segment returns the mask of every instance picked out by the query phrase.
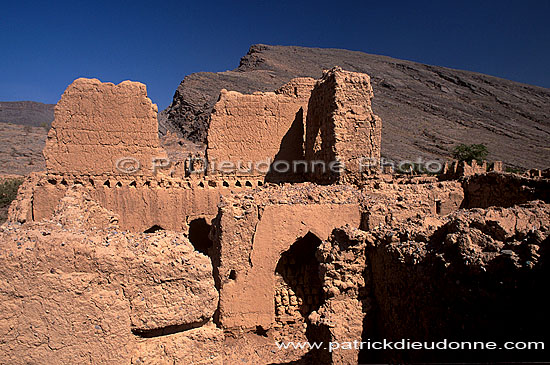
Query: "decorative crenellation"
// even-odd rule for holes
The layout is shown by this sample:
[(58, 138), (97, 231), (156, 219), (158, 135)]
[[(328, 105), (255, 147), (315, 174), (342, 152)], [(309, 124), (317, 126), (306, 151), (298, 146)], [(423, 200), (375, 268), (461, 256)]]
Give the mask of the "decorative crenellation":
[(174, 189), (240, 189), (255, 188), (264, 186), (264, 181), (255, 176), (245, 177), (234, 177), (230, 176), (218, 177), (207, 177), (201, 176), (201, 178), (170, 177), (166, 176), (154, 177), (143, 175), (136, 176), (118, 175), (84, 175), (62, 174), (43, 174), (38, 181), (37, 186), (81, 186), (91, 188), (151, 188)]

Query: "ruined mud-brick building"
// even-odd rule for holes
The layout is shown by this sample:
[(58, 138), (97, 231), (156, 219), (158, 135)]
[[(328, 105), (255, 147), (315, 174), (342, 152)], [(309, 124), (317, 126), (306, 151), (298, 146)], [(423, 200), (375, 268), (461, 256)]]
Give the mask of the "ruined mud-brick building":
[[(547, 282), (550, 227), (549, 182), (545, 177), (529, 178), (499, 172), (498, 163), (491, 173), (479, 166), (452, 164), (441, 177), (382, 174), (379, 165), (362, 163), (380, 160), (382, 122), (371, 109), (373, 94), (369, 76), (335, 68), (325, 72), (320, 80), (298, 77), (274, 92), (247, 94), (223, 90), (211, 115), (206, 153), (172, 161), (159, 140), (155, 106), (147, 97), (144, 85), (127, 81), (118, 85), (80, 78), (69, 86), (59, 101), (44, 153), (48, 171), (30, 175), (10, 208), (10, 220), (0, 228), (0, 363), (97, 363), (280, 364), (289, 363), (344, 364), (382, 362), (543, 359), (546, 352), (467, 352), (378, 351), (345, 347), (352, 342), (409, 339), (416, 341), (447, 340), (539, 341), (548, 325), (548, 301), (542, 290)], [(338, 341), (340, 349), (278, 348), (277, 342)]]

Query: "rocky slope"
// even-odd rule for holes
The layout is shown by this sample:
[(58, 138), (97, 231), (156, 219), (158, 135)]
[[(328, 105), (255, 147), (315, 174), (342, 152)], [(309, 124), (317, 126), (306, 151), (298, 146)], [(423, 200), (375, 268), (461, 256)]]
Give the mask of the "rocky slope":
[(46, 129), (41, 127), (35, 127), (28, 125), (21, 125), (9, 123), (0, 123), (0, 175), (10, 174), (17, 175), (25, 175), (34, 171), (41, 171), (45, 169), (45, 161), (42, 152), (45, 145), (47, 134)]
[(42, 171), (45, 167), (44, 158), (42, 154), (48, 130), (54, 118), (54, 109), (55, 105), (29, 101), (18, 101), (16, 102), (0, 102), (0, 174), (9, 174), (24, 175), (34, 171)]
[(29, 101), (19, 101), (15, 102), (0, 102), (0, 122), (26, 125), (37, 126), (43, 126), (50, 125), (54, 118), (54, 104), (44, 104), (39, 102)]
[(382, 156), (396, 160), (426, 158), (448, 158), (453, 147), (460, 143), (485, 143), (490, 151), (489, 159), (502, 160), (510, 166), (528, 168), (547, 168), (550, 157), (550, 90), (476, 73), (445, 68), (347, 50), (261, 45), (253, 45), (236, 70), (217, 73), (202, 72), (189, 75), (181, 83), (175, 93), (172, 104), (159, 115), (159, 128), (162, 134), (170, 130), (194, 142), (205, 142), (209, 116), (222, 88), (246, 93), (274, 90), (294, 77), (305, 76), (319, 78), (323, 70), (337, 65), (346, 70), (366, 73), (371, 76), (375, 95), (373, 102), (374, 112), (382, 118)]

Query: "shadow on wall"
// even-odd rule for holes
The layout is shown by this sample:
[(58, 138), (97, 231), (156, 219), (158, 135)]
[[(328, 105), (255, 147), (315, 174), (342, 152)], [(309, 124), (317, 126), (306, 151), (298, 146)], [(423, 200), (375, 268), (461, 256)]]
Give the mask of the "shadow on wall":
[[(299, 166), (300, 170), (294, 171), (292, 169), (292, 161), (300, 161), (304, 160), (304, 113), (303, 108), (301, 108), (296, 114), (295, 118), (291, 126), (285, 135), (283, 136), (279, 150), (274, 159), (265, 178), (265, 182), (271, 182), (275, 183), (284, 182), (302, 182), (305, 180), (303, 166)], [(286, 169), (286, 163), (289, 163), (291, 168), (288, 173), (278, 172), (281, 168)]]
[[(532, 268), (517, 265), (511, 257), (505, 254), (498, 255), (481, 269), (463, 262), (464, 257), (451, 248), (439, 249), (443, 246), (437, 237), (446, 237), (443, 231), (434, 235), (436, 240), (427, 245), (437, 245), (417, 264), (404, 260), (398, 249), (383, 245), (370, 250), (370, 264), (376, 308), (368, 313), (376, 322), (374, 330), (375, 334), (364, 332), (362, 341), (399, 341), (403, 340), (437, 342), (445, 341), (495, 341), (500, 347), (495, 350), (468, 349), (464, 350), (400, 350), (374, 351), (365, 349), (359, 353), (359, 363), (486, 363), (547, 362), (550, 357), (546, 342), (546, 350), (501, 350), (506, 341), (525, 343), (545, 341), (549, 324), (548, 308), (550, 304), (545, 290), (548, 280), (548, 256), (550, 241), (538, 242), (537, 232), (525, 238), (525, 247), (539, 246), (539, 264)], [(531, 260), (528, 252), (522, 252), (525, 260)], [(450, 264), (447, 268), (440, 257), (445, 257)], [(441, 231), (449, 227), (444, 226)]]
[[(306, 126), (304, 148), (305, 156), (308, 160), (323, 161), (326, 163), (337, 160), (334, 148), (336, 141), (336, 137), (333, 125), (330, 127), (328, 122), (331, 118), (331, 109), (335, 108), (334, 104), (335, 89), (331, 89), (331, 85), (323, 82), (320, 86), (313, 89), (308, 104), (308, 112), (306, 118)], [(319, 184), (332, 184), (336, 182), (338, 178), (333, 172), (329, 171), (316, 170), (308, 173), (308, 180), (313, 181)]]
[(164, 228), (158, 225), (154, 225), (144, 231), (143, 233), (153, 233), (164, 230)]
[[(206, 218), (198, 218), (193, 220), (189, 224), (189, 240), (192, 244), (195, 250), (207, 256), (211, 257), (211, 253), (210, 251), (213, 245), (212, 241), (209, 237), (211, 226), (207, 221)], [(164, 228), (158, 225), (154, 225), (144, 231), (144, 233), (155, 233), (164, 230)]]
[(492, 206), (509, 207), (535, 200), (541, 200), (550, 204), (550, 184), (548, 179), (540, 180), (532, 179), (514, 174), (491, 173), (474, 175), (464, 179), (462, 183), (465, 194), (465, 197), (461, 208), (486, 208)]

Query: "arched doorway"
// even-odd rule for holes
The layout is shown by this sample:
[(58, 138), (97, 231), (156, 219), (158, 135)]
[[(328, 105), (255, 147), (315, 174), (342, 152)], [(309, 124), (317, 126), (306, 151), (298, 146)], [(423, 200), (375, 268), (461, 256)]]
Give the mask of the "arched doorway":
[(307, 323), (307, 319), (310, 313), (317, 310), (323, 302), (322, 285), (319, 275), (319, 263), (315, 256), (315, 252), (322, 241), (316, 236), (310, 232), (303, 237), (297, 240), (289, 249), (282, 254), (275, 271), (275, 320), (281, 325), (301, 323)]

